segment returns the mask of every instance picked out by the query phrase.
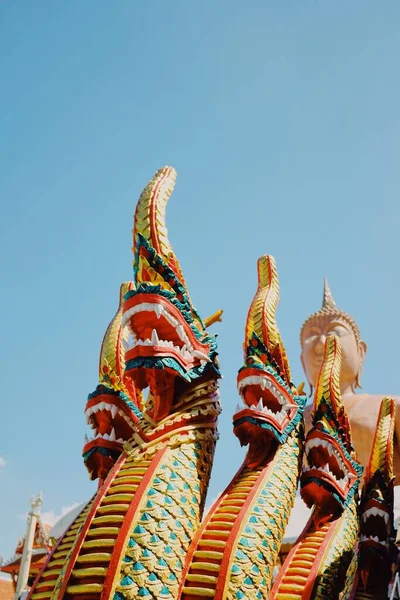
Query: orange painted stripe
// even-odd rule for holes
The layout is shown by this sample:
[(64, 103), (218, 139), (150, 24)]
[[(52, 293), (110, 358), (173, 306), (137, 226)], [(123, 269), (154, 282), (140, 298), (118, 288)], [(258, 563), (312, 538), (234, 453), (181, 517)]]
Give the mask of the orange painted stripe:
[(57, 595), (54, 600), (62, 600), (78, 555), (85, 540), (87, 532), (90, 526), (100, 504), (119, 470), (126, 460), (127, 456), (123, 453), (109, 473), (102, 487), (97, 491), (97, 496), (88, 516), (85, 523), (82, 528), (78, 538), (75, 543), (74, 549), (64, 572), (61, 571), (63, 579)]
[(135, 514), (143, 500), (145, 492), (153, 477), (156, 469), (159, 465), (164, 455), (167, 451), (167, 446), (157, 452), (153, 458), (135, 493), (125, 516), (113, 549), (110, 562), (107, 568), (107, 573), (100, 599), (101, 600), (108, 600), (116, 578), (119, 572), (117, 570), (120, 565), (122, 554), (126, 550), (127, 540), (130, 533)]

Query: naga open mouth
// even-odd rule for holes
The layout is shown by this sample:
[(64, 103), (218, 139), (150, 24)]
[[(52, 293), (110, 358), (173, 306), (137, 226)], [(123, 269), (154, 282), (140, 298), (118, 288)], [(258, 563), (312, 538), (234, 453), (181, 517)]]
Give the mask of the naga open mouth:
[(116, 449), (120, 448), (122, 444), (130, 438), (135, 428), (135, 421), (137, 421), (131, 410), (122, 399), (114, 398), (104, 394), (103, 395), (88, 399), (85, 409), (86, 420), (93, 430), (93, 437), (85, 436), (85, 444), (83, 450), (84, 453), (88, 451), (95, 446), (101, 446), (112, 449)]
[(153, 403), (151, 417), (157, 420), (164, 418), (170, 411), (172, 401), (175, 396), (175, 382), (177, 378), (188, 383), (202, 375), (208, 364), (213, 364), (210, 355), (210, 344), (201, 342), (209, 336), (199, 333), (195, 327), (186, 322), (178, 309), (164, 296), (151, 293), (138, 293), (128, 298), (125, 303), (122, 324), (129, 328), (130, 334), (125, 343), (125, 358), (126, 362), (125, 373), (132, 378), (137, 391), (139, 404), (143, 407), (144, 400), (140, 392), (149, 386)]
[(234, 417), (234, 424), (239, 420), (249, 417), (257, 420), (262, 426), (262, 423), (269, 424), (280, 433), (284, 430), (289, 422), (296, 415), (299, 406), (295, 403), (286, 387), (278, 382), (275, 376), (267, 371), (256, 368), (245, 368), (238, 373), (238, 390), (244, 401), (245, 406), (237, 405)]
[(303, 465), (303, 469), (301, 479), (301, 484), (302, 488), (301, 493), (302, 497), (309, 506), (325, 495), (324, 489), (330, 495), (333, 491), (336, 499), (341, 506), (345, 501), (350, 490), (357, 478), (357, 474), (350, 461), (335, 438), (324, 432), (314, 428), (308, 435), (306, 439), (304, 461), (307, 456), (307, 461)]
[[(129, 299), (125, 304), (122, 325), (127, 324), (131, 335), (125, 343), (126, 358), (127, 362), (139, 357), (154, 358), (173, 357), (187, 371), (197, 365), (203, 365), (210, 361), (208, 354), (210, 345), (205, 345), (199, 342), (190, 326), (182, 318), (178, 309), (162, 296), (157, 296), (153, 294), (139, 294)], [(129, 371), (129, 366), (125, 369)]]
[(367, 546), (374, 547), (380, 551), (389, 549), (389, 540), (391, 532), (391, 520), (390, 515), (384, 504), (376, 500), (369, 500), (361, 507), (360, 524), (360, 546), (367, 547)]

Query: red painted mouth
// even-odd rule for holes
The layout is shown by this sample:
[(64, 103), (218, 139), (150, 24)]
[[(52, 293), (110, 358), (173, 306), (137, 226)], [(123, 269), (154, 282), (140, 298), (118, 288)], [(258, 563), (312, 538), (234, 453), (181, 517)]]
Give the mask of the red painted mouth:
[[(317, 501), (312, 490), (316, 490), (318, 486), (310, 486), (313, 477), (334, 488), (340, 498), (345, 501), (348, 493), (357, 478), (357, 475), (352, 465), (332, 436), (321, 431), (315, 429), (308, 434), (305, 445), (305, 454), (308, 464), (303, 464), (303, 470), (301, 480), (302, 490), (301, 494), (307, 504)], [(323, 489), (318, 489), (318, 496), (323, 493)]]
[(126, 362), (138, 357), (155, 358), (161, 358), (172, 357), (187, 371), (195, 367), (210, 361), (209, 355), (210, 349), (209, 344), (202, 344), (197, 338), (189, 325), (183, 318), (179, 310), (164, 297), (153, 294), (138, 294), (125, 301), (122, 325), (127, 324), (131, 334), (125, 345), (125, 358)]
[(285, 387), (279, 384), (273, 376), (267, 372), (256, 368), (247, 368), (239, 371), (237, 382), (238, 390), (244, 401), (244, 406), (237, 405), (234, 421), (246, 416), (254, 418), (261, 422), (269, 423), (281, 434), (297, 413), (298, 407)]
[[(152, 418), (157, 421), (167, 417), (170, 412), (173, 400), (176, 395), (176, 383), (190, 381), (190, 375), (187, 380), (182, 373), (187, 373), (192, 369), (212, 361), (209, 357), (210, 346), (199, 341), (190, 326), (183, 318), (180, 312), (174, 305), (161, 295), (142, 293), (133, 296), (125, 302), (122, 323), (128, 326), (130, 334), (125, 346), (126, 375), (133, 379), (135, 387), (139, 392), (138, 399), (140, 407)], [(139, 358), (144, 358), (150, 360), (150, 366), (140, 369), (133, 367), (129, 368), (129, 362)], [(144, 407), (141, 393), (146, 387), (150, 388), (152, 399), (152, 408)], [(171, 358), (179, 364), (175, 368), (173, 363), (162, 364), (163, 368), (151, 367), (151, 359), (166, 359)]]
[(385, 504), (374, 499), (371, 499), (362, 504), (360, 518), (360, 547), (373, 547), (380, 551), (384, 550), (388, 550), (391, 531), (391, 520), (389, 512)]
[(136, 427), (138, 419), (123, 400), (119, 399), (114, 395), (105, 393), (89, 399), (85, 408), (85, 413), (88, 424), (93, 428), (93, 437), (85, 439), (83, 451), (85, 453), (95, 447), (102, 447), (114, 450), (121, 449), (123, 443), (131, 437)]

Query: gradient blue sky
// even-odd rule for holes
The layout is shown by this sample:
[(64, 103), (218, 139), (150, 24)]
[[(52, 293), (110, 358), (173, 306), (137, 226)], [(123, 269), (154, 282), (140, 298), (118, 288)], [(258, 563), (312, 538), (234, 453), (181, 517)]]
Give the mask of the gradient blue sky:
[(199, 312), (205, 317), (220, 307), (225, 310), (223, 324), (217, 324), (223, 373), (221, 396), (224, 409), (209, 498), (216, 497), (239, 467), (243, 453), (231, 431), (231, 416), (237, 401), (236, 372), (241, 365), (244, 322), (256, 285), (256, 260), (264, 252), (275, 255), (282, 285), (278, 319), (296, 381), (302, 380), (298, 336), (303, 319), (320, 305), (323, 276), (327, 273), (338, 304), (356, 317), (369, 348), (363, 378), (364, 390), (376, 393), (398, 393), (399, 285), (398, 271), (400, 103), (400, 4), (395, 1), (256, 1), (244, 3), (235, 0), (151, 2), (88, 0), (18, 2), (0, 1), (0, 124), (1, 274), (0, 313), (2, 317), (0, 472), (0, 553), (8, 558), (25, 526), (23, 519), (33, 492), (44, 491), (44, 512), (55, 511), (87, 499), (94, 492), (80, 457), (86, 425), (83, 411), (87, 394), (96, 387), (98, 356), (103, 333), (117, 306), (119, 283), (131, 278), (131, 233), (133, 209), (141, 189), (159, 167), (169, 163), (178, 170), (177, 187), (167, 211), (169, 234)]

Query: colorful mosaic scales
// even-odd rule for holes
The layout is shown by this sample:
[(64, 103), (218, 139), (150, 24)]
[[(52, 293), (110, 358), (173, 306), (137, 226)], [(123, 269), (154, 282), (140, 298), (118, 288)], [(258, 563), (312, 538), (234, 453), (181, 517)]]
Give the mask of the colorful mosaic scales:
[(245, 363), (238, 376), (238, 388), (244, 402), (233, 417), (234, 431), (242, 445), (250, 446), (244, 463), (233, 480), (211, 509), (198, 532), (188, 552), (180, 597), (183, 600), (205, 597), (216, 599), (257, 599), (266, 597), (271, 584), (274, 566), (296, 492), (303, 439), (303, 426), (302, 415), (306, 398), (298, 396), (290, 378), (290, 369), (276, 323), (275, 314), (279, 297), (279, 286), (275, 263), (273, 257), (265, 256), (258, 260), (258, 289), (248, 313), (245, 335)]
[[(203, 598), (235, 600), (275, 598), (281, 600), (336, 599), (344, 587), (344, 598), (369, 598), (370, 589), (376, 591), (372, 567), (388, 563), (387, 549), (393, 525), (392, 453), (394, 403), (384, 400), (361, 507), (360, 553), (356, 552), (360, 522), (357, 499), (360, 470), (350, 439), (350, 430), (339, 392), (340, 344), (335, 337), (329, 338), (315, 396), (313, 428), (304, 442), (303, 412), (306, 399), (292, 383), (289, 364), (275, 319), (280, 289), (274, 258), (265, 255), (258, 260), (258, 287), (248, 313), (245, 330), (244, 363), (236, 380), (243, 404), (238, 406), (233, 418), (234, 434), (248, 450), (243, 465), (201, 523), (217, 437), (217, 419), (220, 412), (218, 389), (219, 372), (216, 338), (207, 328), (220, 318), (222, 310), (203, 320), (194, 308), (178, 261), (170, 245), (165, 224), (165, 208), (175, 183), (176, 173), (169, 166), (159, 170), (141, 194), (135, 212), (133, 235), (134, 279), (121, 285), (118, 309), (106, 331), (101, 348), (98, 385), (88, 399), (84, 412), (94, 438), (84, 440), (83, 457), (91, 478), (100, 480), (98, 491), (64, 533), (30, 591), (29, 600), (131, 600), (135, 599), (196, 600)], [(314, 508), (310, 522), (289, 555), (271, 591), (273, 573), (301, 474), (302, 498)], [(380, 515), (389, 527), (384, 528), (370, 516)], [(304, 446), (308, 461), (302, 466)], [(376, 535), (382, 543), (374, 546)]]
[(313, 427), (307, 435), (305, 446), (307, 461), (304, 465), (301, 481), (301, 495), (305, 501), (313, 510), (310, 520), (289, 554), (272, 589), (271, 597), (275, 600), (300, 599), (337, 600), (345, 584), (346, 572), (351, 562), (359, 535), (359, 527), (357, 511), (357, 496), (362, 467), (356, 462), (351, 440), (347, 418), (341, 398), (339, 384), (341, 360), (341, 350), (339, 338), (330, 335), (326, 340), (324, 358), (314, 399)]

